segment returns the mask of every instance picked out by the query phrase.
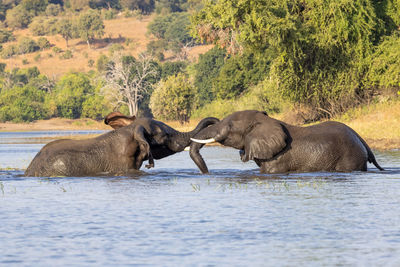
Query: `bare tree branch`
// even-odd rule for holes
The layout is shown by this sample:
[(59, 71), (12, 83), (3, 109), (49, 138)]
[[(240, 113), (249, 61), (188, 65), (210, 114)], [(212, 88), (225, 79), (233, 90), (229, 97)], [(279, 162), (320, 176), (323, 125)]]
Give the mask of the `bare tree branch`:
[(112, 66), (103, 77), (107, 84), (102, 89), (112, 100), (115, 106), (121, 105), (122, 103), (127, 105), (129, 109), (130, 115), (137, 115), (139, 101), (144, 97), (148, 90), (152, 85), (148, 79), (157, 75), (157, 71), (155, 70), (150, 57), (144, 54), (141, 54), (136, 61), (128, 63), (123, 63), (123, 56), (120, 54), (116, 54), (112, 60)]

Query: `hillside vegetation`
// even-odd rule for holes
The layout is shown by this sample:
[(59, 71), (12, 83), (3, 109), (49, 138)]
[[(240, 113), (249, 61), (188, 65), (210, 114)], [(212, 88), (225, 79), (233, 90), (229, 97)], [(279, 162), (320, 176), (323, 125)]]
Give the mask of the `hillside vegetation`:
[(223, 117), (238, 109), (262, 109), (271, 114), (291, 114), (289, 120), (299, 124), (340, 117), (347, 112), (374, 103), (396, 103), (400, 90), (400, 0), (373, 1), (369, 0), (313, 0), (301, 1), (283, 0), (279, 1), (223, 0), (210, 1), (192, 0), (157, 0), (153, 1), (117, 0), (58, 1), (54, 0), (12, 0), (0, 3), (0, 57), (0, 121), (29, 121), (59, 117), (74, 119), (84, 117), (99, 119), (108, 112), (118, 109), (125, 113), (183, 122), (208, 116)]

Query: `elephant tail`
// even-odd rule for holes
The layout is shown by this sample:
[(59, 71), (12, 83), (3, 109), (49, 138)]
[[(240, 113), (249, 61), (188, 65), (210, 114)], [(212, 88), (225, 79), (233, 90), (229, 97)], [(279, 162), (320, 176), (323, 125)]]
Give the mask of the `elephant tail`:
[(362, 143), (367, 151), (368, 157), (368, 162), (374, 164), (376, 168), (377, 168), (381, 171), (385, 170), (378, 164), (374, 155), (372, 151), (364, 139), (357, 133), (352, 129), (349, 127), (352, 131), (359, 139)]

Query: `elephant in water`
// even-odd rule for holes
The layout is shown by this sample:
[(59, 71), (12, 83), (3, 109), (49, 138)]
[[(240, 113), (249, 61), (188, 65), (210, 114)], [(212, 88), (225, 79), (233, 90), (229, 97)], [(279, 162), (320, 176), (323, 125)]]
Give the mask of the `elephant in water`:
[(43, 147), (34, 158), (25, 172), (25, 176), (83, 176), (105, 174), (122, 174), (127, 173), (132, 170), (138, 170), (141, 166), (144, 160), (149, 160), (148, 168), (154, 167), (154, 159), (160, 159), (178, 152), (183, 151), (185, 147), (189, 146), (191, 142), (190, 138), (206, 127), (219, 121), (217, 118), (206, 118), (200, 121), (196, 128), (189, 132), (179, 132), (163, 123), (149, 118), (142, 118), (128, 117), (118, 112), (114, 112), (105, 117), (105, 123), (116, 129), (97, 137), (84, 140), (76, 140), (64, 139), (51, 142)]
[(374, 164), (379, 170), (383, 170), (376, 161), (373, 153), (364, 140), (352, 129), (344, 124), (332, 121), (306, 127), (294, 126), (269, 117), (266, 112), (251, 110), (246, 110), (233, 113), (217, 123), (199, 132), (193, 139), (190, 148), (190, 155), (202, 173), (208, 173), (208, 169), (199, 151), (205, 143), (218, 142), (224, 145), (238, 149), (242, 162), (254, 160), (261, 169), (261, 173), (313, 172), (318, 171), (367, 171), (367, 161)]

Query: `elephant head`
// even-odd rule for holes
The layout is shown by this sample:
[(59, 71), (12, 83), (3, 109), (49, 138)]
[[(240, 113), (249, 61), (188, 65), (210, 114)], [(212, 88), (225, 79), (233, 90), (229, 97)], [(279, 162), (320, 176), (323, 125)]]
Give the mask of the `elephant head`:
[(204, 144), (214, 142), (218, 142), (223, 145), (232, 147), (240, 150), (240, 154), (242, 161), (255, 160), (267, 160), (272, 158), (287, 146), (287, 136), (282, 126), (280, 121), (270, 118), (265, 112), (250, 110), (233, 113), (219, 122), (206, 128), (201, 131), (191, 139), (193, 141), (190, 148), (190, 156), (199, 168), (202, 173), (207, 173), (208, 169), (199, 151)]
[(200, 121), (194, 130), (187, 132), (180, 132), (167, 125), (162, 122), (148, 118), (135, 118), (135, 116), (130, 117), (126, 116), (119, 112), (113, 112), (105, 117), (105, 123), (116, 129), (127, 126), (133, 130), (135, 140), (139, 143), (140, 151), (138, 158), (149, 159), (149, 164), (145, 167), (154, 167), (153, 159), (160, 159), (184, 150), (191, 142), (191, 138), (193, 137), (203, 129), (220, 121), (217, 118), (209, 117)]

